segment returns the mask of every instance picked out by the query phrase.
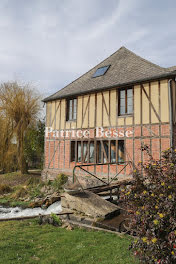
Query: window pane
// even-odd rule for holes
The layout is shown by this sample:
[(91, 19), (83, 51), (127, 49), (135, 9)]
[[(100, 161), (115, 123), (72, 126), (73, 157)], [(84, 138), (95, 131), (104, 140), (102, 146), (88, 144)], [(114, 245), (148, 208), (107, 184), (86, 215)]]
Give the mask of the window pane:
[(76, 120), (77, 114), (77, 99), (70, 99), (72, 100), (67, 100), (67, 105), (66, 114), (66, 118), (67, 122), (69, 120)]
[[(103, 162), (106, 163), (108, 162), (109, 152), (109, 145), (108, 141), (102, 141), (104, 148), (105, 153), (103, 153)], [(106, 156), (105, 154), (106, 152)]]
[(133, 90), (131, 87), (130, 89), (122, 90), (120, 90), (120, 100), (119, 104), (120, 104), (119, 110), (119, 114), (122, 115), (127, 114), (131, 114), (133, 111)]
[(125, 114), (125, 99), (120, 99), (120, 114)]
[(120, 107), (120, 113), (121, 115), (125, 114), (125, 107)]
[(83, 142), (83, 162), (88, 162), (88, 142)]
[(73, 119), (76, 120), (76, 112), (74, 112), (73, 115)]
[(72, 120), (72, 100), (69, 100), (69, 120)]
[(114, 163), (116, 162), (116, 141), (111, 141), (111, 162)]
[(73, 119), (76, 119), (77, 107), (77, 99), (74, 99), (74, 104), (73, 115)]
[(78, 160), (77, 158), (78, 162), (81, 162), (81, 142), (78, 142)]
[(129, 97), (133, 97), (132, 89), (127, 89), (127, 95), (128, 99)]
[(90, 142), (90, 154), (88, 155), (90, 155), (89, 159), (90, 163), (94, 163), (94, 142)]
[(127, 113), (129, 114), (133, 112), (133, 90), (132, 89), (128, 89), (127, 92)]
[(133, 106), (132, 105), (128, 105), (127, 108), (127, 112), (128, 114), (133, 113)]
[(101, 145), (100, 141), (97, 141), (97, 163), (101, 163)]
[(127, 99), (127, 104), (129, 105), (133, 105), (133, 97), (132, 99), (131, 97)]
[(119, 163), (123, 163), (124, 161), (124, 140), (119, 140), (118, 143), (118, 161)]
[(120, 104), (121, 108), (123, 105), (125, 108), (125, 99), (120, 99)]
[(66, 121), (70, 120), (69, 119), (70, 106), (69, 102), (71, 101), (67, 100), (66, 105)]
[(75, 161), (75, 141), (71, 141), (71, 162)]
[(120, 93), (120, 99), (124, 98), (125, 100), (125, 90), (121, 90)]

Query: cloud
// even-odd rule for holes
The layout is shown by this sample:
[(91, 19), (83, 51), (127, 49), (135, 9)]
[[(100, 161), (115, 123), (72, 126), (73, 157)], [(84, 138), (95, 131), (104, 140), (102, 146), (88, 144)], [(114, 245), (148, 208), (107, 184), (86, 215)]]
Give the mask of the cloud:
[(174, 52), (176, 48), (175, 31), (174, 27), (175, 21), (174, 6), (176, 6), (175, 1), (165, 1), (161, 0), (159, 5), (153, 1), (128, 0), (124, 1), (120, 0), (91, 0), (87, 1), (77, 0), (66, 0), (62, 1), (52, 0), (32, 0), (28, 1), (20, 0), (1, 0), (0, 5), (0, 32), (1, 36), (0, 47), (0, 66), (1, 70), (0, 74), (1, 82), (14, 79), (22, 80), (28, 82), (33, 82), (43, 95), (47, 96), (62, 88), (66, 85), (114, 52), (122, 46), (125, 46), (143, 57), (163, 66), (170, 66), (175, 64), (175, 59)]

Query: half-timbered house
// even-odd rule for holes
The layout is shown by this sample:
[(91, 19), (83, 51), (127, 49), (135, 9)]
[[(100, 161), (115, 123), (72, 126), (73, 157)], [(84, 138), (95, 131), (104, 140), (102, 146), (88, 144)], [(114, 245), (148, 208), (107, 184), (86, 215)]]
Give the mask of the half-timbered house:
[(52, 172), (56, 174), (62, 172), (71, 175), (75, 164), (83, 164), (88, 165), (85, 169), (93, 172), (104, 177), (111, 177), (119, 172), (119, 176), (125, 176), (130, 174), (134, 168), (140, 162), (145, 162), (148, 158), (146, 154), (141, 150), (141, 146), (148, 145), (154, 158), (160, 159), (162, 151), (175, 145), (176, 119), (176, 86), (175, 81), (176, 71), (176, 67), (164, 68), (150, 62), (140, 57), (122, 46), (119, 50), (77, 79), (59, 91), (44, 100), (46, 104), (46, 124), (45, 147), (45, 172)]

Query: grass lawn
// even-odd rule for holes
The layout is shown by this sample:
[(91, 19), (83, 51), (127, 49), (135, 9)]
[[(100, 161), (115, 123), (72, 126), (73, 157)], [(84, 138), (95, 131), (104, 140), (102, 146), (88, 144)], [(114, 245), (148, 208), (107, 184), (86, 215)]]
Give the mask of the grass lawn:
[(99, 263), (104, 264), (134, 264), (136, 263), (133, 258), (130, 251), (128, 249), (130, 242), (130, 238), (126, 237), (118, 237), (117, 235), (108, 233), (91, 231), (87, 231), (82, 229), (77, 229), (70, 231), (62, 228), (58, 228), (48, 225), (39, 226), (36, 220), (27, 221), (0, 222), (0, 263), (5, 264), (27, 263), (58, 264), (95, 264)]

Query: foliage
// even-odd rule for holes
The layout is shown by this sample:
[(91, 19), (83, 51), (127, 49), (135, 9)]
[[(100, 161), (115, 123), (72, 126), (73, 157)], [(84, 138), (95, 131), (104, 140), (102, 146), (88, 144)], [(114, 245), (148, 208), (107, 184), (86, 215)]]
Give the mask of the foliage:
[(55, 215), (57, 214), (51, 213), (51, 216), (53, 220), (53, 225), (58, 226), (62, 226), (62, 220), (58, 217), (60, 216)]
[(34, 185), (28, 186), (29, 195), (30, 199), (39, 198), (45, 197), (43, 196), (45, 195), (41, 192), (42, 184), (38, 184)]
[(32, 124), (36, 122), (40, 109), (39, 96), (37, 96), (33, 89), (31, 89), (30, 85), (21, 85), (16, 82), (9, 82), (3, 83), (0, 87), (0, 111), (1, 117), (5, 122), (4, 130), (5, 140), (5, 146), (3, 146), (3, 153), (7, 153), (9, 149), (9, 145), (11, 145), (13, 137), (16, 139), (17, 153), (18, 164), (21, 171), (21, 173), (27, 173), (27, 164), (24, 152), (24, 140), (25, 134), (27, 130)]
[(67, 182), (68, 178), (68, 176), (62, 173), (60, 173), (52, 183), (51, 181), (52, 186), (57, 190), (63, 189), (62, 188), (62, 186)]
[(128, 249), (131, 239), (125, 236), (121, 237), (114, 234), (102, 232), (88, 231), (81, 229), (75, 229), (72, 231), (67, 230), (64, 228), (56, 228), (51, 225), (38, 225), (38, 220), (28, 220), (26, 221), (18, 221), (0, 222), (0, 232), (1, 236), (0, 243), (0, 264), (9, 264), (16, 263), (23, 264), (27, 263), (32, 264), (36, 263), (39, 264), (57, 264), (55, 263), (64, 264), (95, 264), (99, 263), (104, 264), (136, 264)]
[(45, 125), (44, 121), (40, 121), (39, 119), (39, 121), (28, 129), (25, 135), (24, 147), (25, 149), (25, 156), (28, 161), (30, 167), (31, 166), (33, 168), (42, 168), (43, 163), (44, 151), (44, 141)]
[(176, 150), (174, 151), (170, 149), (163, 152), (162, 159), (159, 161), (154, 160), (150, 154), (149, 149), (145, 146), (143, 150), (147, 152), (150, 160), (140, 167), (142, 168), (134, 171), (135, 183), (130, 189), (126, 188), (122, 189), (122, 198), (125, 202), (127, 211), (130, 214), (131, 228), (136, 231), (138, 238), (132, 245), (135, 254), (142, 262), (146, 263), (171, 264), (176, 263)]

